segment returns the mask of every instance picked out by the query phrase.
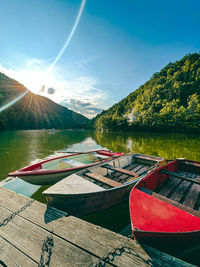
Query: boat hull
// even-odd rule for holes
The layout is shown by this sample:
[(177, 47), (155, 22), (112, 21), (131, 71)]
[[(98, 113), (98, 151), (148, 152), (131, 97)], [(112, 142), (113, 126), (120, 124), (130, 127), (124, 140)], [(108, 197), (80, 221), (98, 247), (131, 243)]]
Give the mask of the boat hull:
[(184, 251), (191, 250), (200, 245), (200, 231), (189, 232), (181, 233), (169, 233), (155, 232), (139, 231), (135, 230), (134, 232), (134, 236), (137, 241), (142, 242), (143, 242), (148, 245), (169, 253), (177, 253), (182, 252), (184, 255)]
[[(97, 165), (103, 162), (105, 162), (113, 158), (114, 157), (118, 157), (124, 154), (122, 153), (114, 153), (109, 151), (103, 150), (98, 150), (94, 151), (90, 151), (87, 153), (79, 153), (71, 154), (46, 160), (29, 166), (23, 168), (10, 173), (7, 175), (10, 176), (20, 178), (26, 182), (37, 185), (51, 185), (56, 183), (68, 176), (89, 167)], [(65, 167), (66, 168), (56, 169), (50, 169), (50, 170), (43, 168), (43, 165), (48, 164), (57, 160), (65, 160), (70, 158), (73, 159), (73, 157), (86, 156), (92, 155), (92, 153), (96, 153), (97, 157), (101, 158), (96, 161), (91, 162), (87, 163), (83, 164), (80, 162), (76, 162), (77, 166)], [(107, 157), (102, 159), (101, 157)]]
[(43, 193), (47, 200), (48, 204), (59, 209), (67, 212), (68, 214), (78, 216), (82, 216), (95, 213), (106, 209), (119, 204), (127, 200), (128, 200), (129, 194), (131, 190), (135, 183), (134, 183), (117, 188), (91, 193), (86, 194), (58, 195), (50, 195)]
[(22, 176), (18, 175), (17, 177), (29, 183), (37, 185), (52, 185), (58, 182), (64, 178), (67, 177), (72, 174), (75, 173), (80, 170), (84, 169), (84, 168), (74, 170), (70, 171), (71, 170), (67, 170), (64, 172), (56, 173), (40, 174), (30, 175)]
[(155, 192), (155, 191), (165, 180), (166, 175), (162, 173), (163, 169), (173, 172), (178, 170), (180, 165), (177, 161), (172, 161), (170, 162), (147, 175), (137, 183), (131, 191), (129, 203), (132, 228), (133, 233), (136, 240), (157, 248), (166, 252), (171, 253), (182, 252), (194, 248), (200, 244), (200, 213), (193, 209), (185, 206), (179, 203), (162, 196)]

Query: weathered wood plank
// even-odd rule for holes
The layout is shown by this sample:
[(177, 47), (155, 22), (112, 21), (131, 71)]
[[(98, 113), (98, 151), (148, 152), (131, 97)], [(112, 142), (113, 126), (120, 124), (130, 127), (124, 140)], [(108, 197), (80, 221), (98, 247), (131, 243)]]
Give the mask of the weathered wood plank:
[(189, 178), (186, 177), (181, 175), (178, 173), (171, 171), (165, 170), (161, 170), (160, 173), (163, 174), (172, 175), (170, 176), (176, 177), (180, 179), (184, 180), (198, 184), (200, 184), (200, 182), (193, 179)]
[(194, 208), (196, 202), (199, 194), (200, 192), (200, 185), (197, 184), (193, 184), (183, 204), (192, 208)]
[(191, 182), (186, 181), (182, 181), (175, 189), (173, 194), (170, 196), (170, 200), (171, 199), (178, 202), (180, 201), (184, 193), (188, 188), (190, 186)]
[(149, 170), (150, 166), (146, 165), (146, 166), (143, 167), (137, 172), (140, 176), (140, 174)]
[(86, 171), (88, 172), (84, 172), (84, 176), (85, 174), (86, 176), (98, 181), (99, 181), (104, 184), (106, 184), (112, 187), (118, 187), (123, 185), (123, 184), (116, 181), (110, 179), (98, 174), (92, 172)]
[(144, 167), (144, 165), (143, 164), (139, 164), (133, 169), (131, 170), (137, 173), (140, 169)]
[(15, 247), (13, 246), (1, 237), (0, 238), (0, 266), (10, 266), (8, 267), (14, 266), (12, 267), (26, 266), (35, 267), (39, 265), (28, 257), (22, 252)]
[(108, 169), (113, 170), (117, 172), (121, 172), (119, 173), (125, 174), (129, 176), (133, 176), (138, 177), (138, 174), (134, 172), (126, 170), (126, 169), (119, 168), (112, 165), (106, 164), (107, 165), (103, 165), (103, 167)]
[[(16, 215), (10, 222), (0, 228), (0, 236), (2, 237), (15, 247), (24, 252), (28, 257), (32, 259), (36, 262), (40, 261), (42, 246), (45, 239), (50, 233), (27, 220), (25, 220), (21, 217)], [(60, 238), (53, 234), (53, 239), (54, 245), (52, 249), (51, 266), (78, 266), (80, 265), (87, 266), (92, 262), (96, 260), (96, 257), (95, 257), (81, 249)], [(5, 208), (0, 207), (0, 211), (1, 217), (5, 218), (12, 213), (4, 209)]]
[[(114, 172), (111, 174), (111, 178), (112, 176), (115, 180), (119, 181), (122, 180), (126, 180), (128, 178), (126, 174), (123, 174), (118, 172)], [(135, 164), (125, 167), (126, 170), (131, 171), (134, 167), (138, 165), (139, 164)]]
[[(164, 253), (162, 258), (150, 253), (150, 258), (141, 245), (136, 242), (125, 237), (79, 219), (71, 216), (66, 217), (66, 213), (56, 210), (36, 201), (32, 205), (19, 214), (14, 217), (6, 226), (0, 227), (0, 235), (4, 235), (4, 239), (9, 239), (8, 242), (14, 242), (12, 247), (3, 254), (2, 262), (6, 257), (10, 260), (6, 263), (13, 261), (12, 256), (18, 254), (12, 254), (13, 248), (22, 248), (27, 255), (31, 256), (38, 261), (39, 260), (43, 241), (45, 237), (51, 233), (54, 241), (53, 251), (50, 266), (93, 266), (93, 264), (98, 262), (98, 257), (100, 258), (112, 249), (118, 247), (123, 243), (127, 241), (124, 251), (115, 255), (113, 260), (105, 264), (105, 266), (118, 266), (122, 267), (133, 266), (174, 266), (169, 264), (169, 258), (173, 258)], [(17, 194), (6, 189), (0, 188), (0, 221), (12, 212), (17, 210), (31, 199)], [(179, 259), (176, 266), (186, 266)], [(18, 266), (35, 266), (27, 264), (19, 264)], [(7, 266), (15, 266), (17, 265), (12, 263)], [(1, 251), (1, 237), (0, 239), (0, 253)], [(18, 259), (17, 263), (21, 263)]]
[(174, 188), (181, 182), (181, 180), (177, 178), (175, 178), (172, 180), (165, 186), (159, 191), (159, 194), (163, 195), (161, 196), (166, 196), (170, 194), (168, 193), (171, 193)]
[[(50, 232), (54, 231), (54, 235), (55, 235), (72, 244), (76, 247), (81, 248), (85, 251), (87, 251), (91, 254), (96, 256), (101, 257), (112, 248), (121, 245), (127, 238), (118, 234), (112, 232), (79, 219), (71, 216), (65, 218), (63, 212), (59, 212), (61, 217), (55, 220), (54, 213), (58, 217), (57, 210), (53, 208), (49, 208), (45, 205), (36, 201), (31, 205), (31, 206), (21, 213), (18, 216), (35, 224), (40, 227), (45, 229)], [(148, 256), (137, 242), (130, 240), (129, 245), (130, 248), (137, 253), (138, 257), (134, 257), (136, 256), (125, 251), (121, 256), (115, 258), (114, 264), (118, 266), (146, 266), (144, 262), (150, 260)], [(23, 196), (17, 195), (17, 194), (6, 189), (0, 188), (0, 200), (1, 206), (3, 205), (13, 211), (19, 210), (18, 209), (30, 200)]]

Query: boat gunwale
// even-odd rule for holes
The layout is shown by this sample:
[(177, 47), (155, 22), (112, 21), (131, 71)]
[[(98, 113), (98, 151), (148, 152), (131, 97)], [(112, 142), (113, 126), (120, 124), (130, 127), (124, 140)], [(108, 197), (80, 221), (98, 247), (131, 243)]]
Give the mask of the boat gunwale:
[[(58, 196), (65, 197), (66, 195), (75, 196), (85, 196), (86, 194), (89, 195), (96, 194), (109, 191), (120, 189), (124, 187), (127, 187), (133, 185), (131, 184), (135, 182), (135, 180), (132, 180), (131, 183), (125, 184), (120, 185), (122, 186), (107, 188), (109, 189), (104, 189), (103, 186), (101, 191), (87, 192), (83, 193), (71, 194), (67, 193), (69, 194), (55, 193), (56, 194), (48, 193), (42, 192), (43, 195), (47, 197), (47, 196), (51, 196), (55, 197)], [(139, 177), (135, 179), (139, 179), (142, 177)]]
[[(132, 180), (126, 182), (120, 186), (116, 187), (113, 187), (105, 189), (102, 186), (102, 190), (97, 192), (80, 193), (76, 194), (70, 194), (54, 193), (56, 194), (42, 192), (42, 193), (45, 197), (49, 197), (51, 196), (55, 197), (59, 196), (60, 197), (64, 197), (67, 195), (73, 196), (82, 195), (87, 195), (99, 193), (106, 191), (109, 191), (116, 190), (119, 188), (127, 187), (132, 186), (132, 184), (136, 185), (139, 182), (147, 175), (148, 175), (148, 170), (140, 174), (139, 175), (138, 177)], [(163, 161), (164, 160), (166, 159), (160, 157), (160, 161), (156, 160), (154, 165), (152, 165), (153, 167), (160, 163), (161, 165)], [(111, 161), (117, 159), (117, 158), (126, 156), (131, 154), (128, 153), (120, 156), (113, 159), (109, 159), (109, 161)], [(81, 175), (81, 177), (84, 173), (84, 169), (87, 169), (87, 167), (85, 168), (79, 172), (76, 173), (76, 175), (82, 174)], [(138, 155), (146, 155), (144, 154), (132, 154), (133, 159), (135, 155), (136, 159)], [(106, 161), (101, 161), (101, 162), (99, 165), (100, 168), (104, 163)], [(94, 166), (89, 166), (89, 168), (92, 167)], [(150, 159), (147, 160), (151, 161)], [(148, 155), (149, 157), (151, 156), (149, 155)], [(157, 167), (156, 170), (158, 169)], [(150, 173), (152, 172), (151, 170)], [(157, 158), (159, 158), (158, 156)], [(134, 185), (133, 187), (135, 187)]]
[(172, 237), (181, 236), (187, 235), (186, 236), (193, 234), (195, 234), (199, 233), (200, 235), (200, 230), (189, 231), (177, 232), (164, 232), (164, 231), (162, 232), (148, 231), (136, 229), (133, 229), (133, 233), (135, 234), (140, 233), (142, 233), (149, 237), (149, 236), (153, 236), (158, 237), (156, 236), (163, 237), (165, 234), (167, 238), (168, 237)]
[(124, 155), (122, 152), (118, 152), (118, 154), (113, 152), (109, 152), (114, 155), (112, 155), (108, 156), (108, 158), (89, 164), (83, 166), (79, 166), (71, 168), (58, 169), (52, 170), (46, 170), (42, 169), (33, 171), (28, 171), (24, 170), (32, 166), (38, 165), (38, 167), (47, 162), (59, 159), (66, 158), (71, 157), (69, 156), (74, 156), (87, 154), (101, 151), (103, 152), (107, 152), (107, 150), (93, 150), (95, 151), (91, 151), (84, 153), (78, 153), (67, 155), (57, 157), (43, 161), (30, 165), (9, 173), (8, 176), (28, 176), (47, 175), (52, 175), (50, 174), (69, 172), (76, 170), (81, 170), (85, 168), (91, 167), (100, 163), (103, 163), (114, 158), (112, 157), (117, 158)]

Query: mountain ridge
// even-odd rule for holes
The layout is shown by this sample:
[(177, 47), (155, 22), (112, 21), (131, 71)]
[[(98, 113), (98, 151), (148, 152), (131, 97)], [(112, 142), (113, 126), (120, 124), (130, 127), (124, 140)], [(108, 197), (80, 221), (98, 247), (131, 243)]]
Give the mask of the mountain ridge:
[(153, 74), (152, 78), (144, 84), (107, 110), (101, 113), (88, 123), (89, 127), (101, 130), (156, 130), (161, 131), (165, 130), (174, 131), (185, 131), (200, 132), (200, 53), (195, 53), (193, 54), (188, 54), (180, 60), (173, 63), (171, 62), (161, 69), (161, 71)]
[(54, 128), (56, 129), (61, 128), (65, 129), (72, 128), (83, 128), (88, 121), (88, 118), (67, 108), (62, 106), (43, 96), (37, 95), (31, 92), (24, 86), (15, 80), (10, 78), (4, 74), (0, 72), (0, 106), (6, 105), (11, 101), (18, 97), (26, 91), (28, 90), (27, 94), (14, 104), (8, 108), (0, 112), (0, 130), (28, 129), (40, 129), (47, 128), (45, 129)]

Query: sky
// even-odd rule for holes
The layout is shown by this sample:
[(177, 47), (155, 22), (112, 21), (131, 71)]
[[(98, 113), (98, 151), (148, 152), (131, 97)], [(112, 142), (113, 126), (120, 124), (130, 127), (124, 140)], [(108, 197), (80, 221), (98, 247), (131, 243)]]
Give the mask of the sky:
[(33, 92), (43, 95), (64, 106), (91, 118), (103, 110), (107, 109), (135, 90), (152, 77), (153, 73), (158, 72), (167, 64), (180, 59), (186, 54), (200, 51), (200, 0), (169, 0), (165, 1), (151, 0), (52, 0), (0, 0), (0, 71), (17, 80)]

